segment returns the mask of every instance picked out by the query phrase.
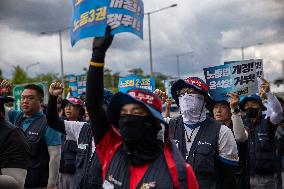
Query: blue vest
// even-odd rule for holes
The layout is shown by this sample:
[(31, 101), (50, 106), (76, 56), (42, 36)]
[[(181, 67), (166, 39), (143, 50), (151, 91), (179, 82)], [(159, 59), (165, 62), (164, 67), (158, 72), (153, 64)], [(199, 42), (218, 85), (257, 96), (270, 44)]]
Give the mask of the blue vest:
[[(47, 126), (47, 121), (45, 115), (43, 115), (33, 121), (30, 125), (24, 132), (27, 138), (28, 142), (30, 146), (31, 155), (30, 159), (28, 163), (28, 167), (27, 174), (25, 182), (25, 187), (46, 187), (48, 182), (49, 172), (49, 157), (48, 148), (45, 142), (44, 136), (44, 132)], [(17, 120), (15, 124), (17, 127), (22, 128), (23, 113)]]
[(218, 143), (219, 135), (221, 124), (210, 118), (208, 118), (203, 122), (202, 122), (197, 134), (193, 142), (191, 147), (190, 152), (187, 152), (186, 145), (186, 141), (184, 124), (181, 116), (171, 120), (169, 124), (174, 141), (177, 143), (179, 149), (183, 155), (184, 159), (192, 166), (194, 171), (200, 188), (213, 189), (217, 188), (222, 184), (219, 181), (219, 152)]
[(72, 189), (97, 189), (101, 188), (102, 184), (102, 166), (96, 152), (95, 151), (92, 157), (92, 132), (91, 128), (88, 124), (84, 124), (79, 135), (76, 159), (76, 171), (74, 177), (74, 181), (72, 185)]
[(260, 120), (256, 124), (252, 125), (247, 119), (244, 119), (244, 123), (246, 127), (248, 127), (250, 131), (249, 134), (249, 139), (248, 143), (249, 151), (249, 159), (250, 173), (251, 175), (260, 174), (272, 174), (276, 172), (276, 167), (277, 167), (276, 163), (275, 146), (275, 142), (274, 138), (275, 132), (270, 133), (271, 129), (271, 127), (277, 127), (273, 125), (272, 126), (268, 119), (265, 119), (263, 114)]

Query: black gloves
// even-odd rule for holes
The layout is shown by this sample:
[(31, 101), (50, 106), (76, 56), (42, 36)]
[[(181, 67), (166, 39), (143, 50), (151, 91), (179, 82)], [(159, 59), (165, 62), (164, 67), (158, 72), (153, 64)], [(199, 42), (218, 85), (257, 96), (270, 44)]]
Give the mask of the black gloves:
[(113, 37), (115, 36), (111, 35), (111, 30), (109, 26), (106, 29), (105, 36), (103, 37), (98, 37), (94, 38), (92, 52), (92, 57), (91, 61), (93, 62), (100, 63), (104, 63), (104, 60), (107, 49), (111, 46), (113, 39)]

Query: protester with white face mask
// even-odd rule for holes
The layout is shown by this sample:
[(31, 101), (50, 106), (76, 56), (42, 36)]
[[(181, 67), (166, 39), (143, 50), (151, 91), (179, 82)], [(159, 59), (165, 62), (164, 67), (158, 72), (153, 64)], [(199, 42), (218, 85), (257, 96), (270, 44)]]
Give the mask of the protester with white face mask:
[(174, 118), (169, 121), (172, 136), (183, 156), (187, 162), (191, 164), (195, 172), (200, 189), (235, 188), (235, 169), (238, 162), (238, 157), (237, 146), (232, 131), (224, 125), (220, 124), (211, 118), (207, 117), (206, 112), (206, 108), (213, 105), (213, 101), (208, 92), (208, 86), (200, 79), (196, 77), (190, 77), (184, 80), (179, 80), (173, 84), (171, 91), (172, 97), (180, 108), (181, 116)]

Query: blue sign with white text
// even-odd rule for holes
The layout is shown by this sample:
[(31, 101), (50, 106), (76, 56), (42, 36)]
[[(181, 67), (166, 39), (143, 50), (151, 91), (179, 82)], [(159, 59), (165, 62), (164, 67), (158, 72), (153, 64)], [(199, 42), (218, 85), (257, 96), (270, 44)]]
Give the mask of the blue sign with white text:
[(134, 75), (130, 75), (132, 76), (124, 77), (119, 79), (118, 87), (118, 91), (121, 92), (125, 93), (129, 90), (135, 88), (141, 88), (149, 90), (153, 92), (154, 92), (155, 88), (155, 79), (153, 77), (149, 78), (142, 78)]
[(71, 44), (73, 47), (75, 43), (81, 39), (89, 37), (93, 37), (104, 36), (106, 27), (107, 27), (106, 21), (107, 15), (107, 8), (105, 0), (73, 0), (73, 14), (71, 26)]
[(86, 84), (87, 76), (86, 74), (83, 74), (75, 76), (77, 77), (77, 90), (78, 96), (81, 96), (86, 94)]
[(110, 26), (112, 35), (113, 34), (124, 32), (129, 32), (134, 34), (143, 39), (143, 31), (144, 9), (143, 0), (73, 0), (73, 13), (71, 27), (71, 42), (72, 46), (81, 39), (89, 37), (99, 37), (104, 36), (106, 27)]
[(219, 101), (227, 100), (228, 98), (227, 93), (232, 92), (233, 90), (231, 75), (230, 65), (220, 65), (222, 66), (218, 66), (206, 68), (203, 69), (207, 85), (209, 86), (209, 92), (212, 97), (214, 100)]
[(124, 32), (129, 32), (134, 34), (138, 36), (142, 39), (143, 39), (143, 26), (144, 12), (144, 8), (143, 1), (141, 0), (107, 0), (107, 3), (109, 6), (107, 10), (107, 25), (111, 27), (112, 33), (113, 34)]
[(67, 79), (69, 83), (70, 92), (73, 94), (70, 96), (74, 96), (77, 97), (78, 95), (78, 90), (77, 79), (76, 75), (72, 74), (68, 75), (67, 74)]

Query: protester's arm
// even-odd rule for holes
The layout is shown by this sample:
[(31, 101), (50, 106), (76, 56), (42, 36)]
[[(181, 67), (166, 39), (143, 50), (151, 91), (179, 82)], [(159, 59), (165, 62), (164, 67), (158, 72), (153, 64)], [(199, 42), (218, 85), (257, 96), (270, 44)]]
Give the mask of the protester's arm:
[(275, 125), (280, 123), (282, 119), (283, 110), (281, 105), (277, 98), (271, 93), (269, 92), (267, 93), (266, 94), (268, 99), (267, 99), (268, 101), (270, 113), (269, 118), (270, 116), (270, 122)]
[(64, 121), (59, 118), (57, 110), (57, 100), (58, 96), (56, 96), (50, 95), (49, 98), (47, 108), (47, 115), (46, 113), (47, 122), (49, 126), (50, 127), (55, 130), (58, 131), (63, 134), (66, 134), (65, 125), (64, 126)]
[(229, 128), (223, 125), (222, 125), (220, 130), (219, 139), (219, 158), (220, 172), (220, 176), (222, 179), (221, 183), (222, 185), (221, 189), (222, 188), (234, 188), (236, 180), (235, 179), (235, 170), (238, 163), (238, 154), (237, 145), (232, 132)]
[(1, 174), (4, 175), (9, 176), (15, 179), (17, 183), (18, 188), (20, 189), (24, 188), (25, 181), (26, 177), (27, 171), (26, 169), (16, 168), (4, 168), (2, 169), (1, 170)]
[(55, 188), (57, 183), (59, 174), (59, 170), (61, 154), (61, 146), (59, 145), (55, 146), (48, 146), (48, 152), (50, 157), (49, 164), (49, 173), (48, 184), (48, 188)]
[(262, 99), (263, 100), (267, 100), (267, 105), (268, 103), (269, 110), (267, 113), (271, 114), (266, 116), (266, 117), (270, 117), (270, 122), (274, 125), (276, 125), (280, 123), (282, 119), (282, 116), (283, 110), (281, 105), (277, 98), (271, 93), (270, 89), (270, 85), (268, 81), (262, 78), (263, 83), (262, 83), (260, 87), (259, 94)]
[(103, 107), (103, 100), (104, 78), (103, 80), (104, 72), (104, 64), (105, 54), (112, 42), (113, 38), (110, 34), (110, 29), (107, 29), (106, 33), (104, 37), (99, 37), (94, 39), (93, 46), (93, 51), (91, 60), (87, 77), (86, 98), (86, 105), (88, 113), (89, 113), (90, 121), (94, 137), (95, 143), (99, 144), (105, 134), (110, 127), (110, 123), (109, 123), (106, 115), (106, 111)]
[(45, 132), (45, 141), (48, 148), (48, 152), (50, 157), (49, 164), (49, 174), (48, 185), (48, 189), (50, 188), (51, 189), (56, 188), (55, 185), (57, 183), (59, 172), (59, 166), (61, 155), (61, 134), (58, 132), (49, 127), (46, 127)]
[(235, 112), (235, 111), (238, 107), (239, 101), (239, 97), (237, 94), (233, 93), (229, 93), (227, 94), (229, 97), (229, 103), (232, 114), (231, 118), (233, 126), (233, 130), (235, 138), (237, 142), (243, 142), (247, 140), (248, 138), (248, 134), (245, 129), (244, 126), (243, 121), (240, 114)]
[(164, 118), (170, 118), (170, 107), (171, 109), (172, 100), (170, 100), (166, 94), (166, 93), (159, 89), (156, 89), (154, 92), (155, 94), (161, 98), (163, 104), (165, 104), (165, 111), (163, 112), (164, 114)]
[(242, 118), (241, 119), (241, 115), (236, 114), (232, 114), (231, 119), (232, 119), (233, 129), (234, 135), (237, 142), (245, 142), (248, 138), (248, 133), (245, 129)]

